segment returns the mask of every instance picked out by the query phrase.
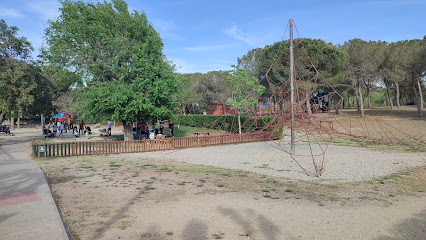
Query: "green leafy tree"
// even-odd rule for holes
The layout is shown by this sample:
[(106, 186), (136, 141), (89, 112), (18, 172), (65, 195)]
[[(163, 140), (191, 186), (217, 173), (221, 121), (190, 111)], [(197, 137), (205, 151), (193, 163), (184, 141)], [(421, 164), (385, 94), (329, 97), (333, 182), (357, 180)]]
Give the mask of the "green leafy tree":
[(255, 77), (250, 77), (244, 69), (237, 67), (239, 66), (231, 65), (234, 69), (230, 71), (230, 75), (227, 79), (227, 83), (228, 83), (232, 93), (231, 98), (229, 98), (227, 102), (232, 108), (236, 108), (239, 113), (247, 113), (256, 111), (257, 110), (252, 108), (258, 104), (258, 98), (263, 94), (265, 90), (265, 86), (259, 84), (259, 80)]
[(426, 36), (422, 39), (424, 40), (416, 39), (408, 41), (404, 41), (402, 47), (403, 50), (400, 56), (401, 61), (401, 65), (405, 71), (406, 75), (406, 79), (413, 92), (416, 102), (419, 117), (423, 117), (423, 98), (422, 81), (426, 74)]
[[(303, 38), (294, 40), (295, 76), (297, 80), (297, 91), (303, 91), (305, 97), (306, 105), (309, 106), (309, 99), (312, 98), (311, 94), (320, 90), (324, 92), (333, 91), (329, 84), (340, 87), (344, 86), (347, 87), (345, 82), (344, 69), (347, 63), (347, 54), (339, 48), (333, 45), (318, 39), (309, 39)], [(288, 81), (290, 73), (289, 68), (290, 55), (289, 50), (289, 40), (277, 42), (270, 46), (265, 46), (260, 57), (259, 70), (259, 76), (263, 76), (268, 71), (268, 77), (280, 86), (267, 86), (268, 87), (264, 94), (266, 98), (271, 96), (273, 92), (286, 91), (290, 91), (287, 89), (280, 89), (282, 84)], [(317, 76), (317, 69), (324, 78), (319, 78), (315, 85), (313, 81)], [(275, 95), (271, 97), (274, 102), (279, 102)], [(267, 82), (263, 81), (266, 86)], [(310, 107), (306, 108), (310, 111)], [(288, 84), (283, 86), (288, 87)]]
[(261, 48), (256, 48), (251, 50), (248, 53), (242, 57), (237, 59), (238, 64), (238, 68), (242, 68), (246, 72), (248, 76), (253, 77), (260, 77), (260, 73), (259, 69), (260, 65), (260, 58), (262, 54), (263, 49)]
[(16, 116), (24, 113), (31, 114), (48, 112), (52, 110), (52, 86), (49, 81), (44, 75), (40, 67), (30, 60), (30, 54), (33, 49), (30, 43), (23, 37), (17, 37), (19, 28), (13, 26), (9, 27), (3, 19), (0, 19), (0, 111), (0, 123), (4, 121), (5, 114), (14, 112)]
[(181, 74), (176, 74), (176, 81), (179, 81), (180, 88), (173, 97), (177, 105), (176, 107), (177, 107), (176, 111), (180, 113), (185, 115), (188, 107), (197, 102), (197, 96), (195, 92), (193, 91), (192, 87), (192, 83), (191, 79)]
[(231, 94), (228, 86), (226, 80), (229, 75), (229, 71), (212, 71), (207, 73), (202, 73), (184, 74), (183, 76), (189, 83), (193, 92), (196, 94), (196, 102), (193, 102), (191, 112), (194, 113), (200, 113), (207, 112), (214, 108), (218, 104), (224, 104)]
[(98, 120), (107, 120), (122, 121), (125, 129), (125, 139), (131, 139), (131, 122), (138, 121), (154, 121), (171, 117), (172, 112), (175, 107), (172, 96), (179, 88), (178, 84), (173, 73), (174, 68), (167, 61), (162, 52), (163, 45), (159, 35), (148, 21), (146, 15), (137, 11), (129, 12), (127, 4), (122, 0), (112, 0), (112, 2), (94, 3), (75, 2), (68, 0), (61, 1), (60, 16), (54, 21), (49, 21), (49, 27), (44, 31), (48, 47), (43, 55), (49, 64), (69, 70), (73, 70), (83, 77), (85, 86), (78, 98), (80, 105), (80, 111), (86, 116)]
[(238, 115), (239, 132), (241, 135), (241, 121), (240, 115), (246, 113), (253, 113), (258, 109), (253, 106), (258, 106), (258, 99), (264, 92), (266, 88), (262, 85), (259, 84), (259, 80), (252, 76), (250, 78), (245, 70), (236, 66), (232, 65), (234, 69), (230, 71), (230, 75), (227, 79), (227, 83), (228, 83), (232, 92), (232, 95), (230, 99), (228, 99), (227, 104), (231, 106), (232, 108), (237, 109)]

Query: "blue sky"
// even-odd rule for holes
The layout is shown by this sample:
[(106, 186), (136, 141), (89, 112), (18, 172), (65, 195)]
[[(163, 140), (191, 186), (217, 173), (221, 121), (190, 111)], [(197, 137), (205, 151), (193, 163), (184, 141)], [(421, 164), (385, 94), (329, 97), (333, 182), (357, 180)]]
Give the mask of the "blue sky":
[[(177, 72), (183, 73), (202, 72), (217, 70), (226, 70), (251, 49), (271, 44), (282, 39), (286, 25), (290, 17), (294, 19), (300, 37), (320, 39), (335, 44), (341, 44), (348, 40), (355, 38), (360, 38), (364, 40), (380, 40), (390, 42), (409, 39), (422, 38), (426, 33), (426, 0), (393, 0), (323, 1), (305, 0), (301, 1), (273, 0), (255, 1), (243, 0), (128, 0), (129, 10), (144, 11), (155, 29), (159, 32), (164, 44), (164, 54), (177, 65)], [(33, 56), (38, 56), (38, 50), (41, 46), (44, 29), (48, 25), (47, 20), (54, 19), (59, 15), (58, 9), (59, 5), (56, 0), (0, 0), (0, 18), (4, 18), (9, 26), (13, 25), (19, 27), (19, 36), (25, 36), (31, 42), (35, 49)]]

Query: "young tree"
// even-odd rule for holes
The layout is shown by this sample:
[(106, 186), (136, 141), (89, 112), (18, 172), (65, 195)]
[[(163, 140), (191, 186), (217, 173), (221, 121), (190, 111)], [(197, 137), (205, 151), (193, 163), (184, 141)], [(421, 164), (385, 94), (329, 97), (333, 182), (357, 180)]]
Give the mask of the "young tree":
[[(265, 91), (265, 87), (259, 84), (259, 80), (254, 76), (249, 77), (246, 71), (236, 66), (232, 65), (234, 69), (230, 71), (230, 74), (227, 80), (228, 83), (232, 92), (232, 96), (227, 102), (231, 107), (237, 109), (238, 117), (239, 130), (239, 134), (241, 134), (241, 122), (240, 117), (241, 113), (248, 113), (253, 106), (258, 106), (258, 97), (262, 95)], [(253, 109), (254, 111), (257, 109)]]
[(163, 45), (159, 35), (148, 21), (145, 14), (134, 11), (130, 14), (127, 4), (122, 0), (112, 0), (112, 2), (95, 3), (86, 3), (82, 1), (75, 2), (68, 0), (61, 1), (60, 16), (54, 21), (49, 21), (49, 27), (44, 31), (48, 47), (43, 55), (48, 64), (72, 70), (82, 75), (86, 86), (79, 97), (80, 109), (85, 116), (100, 120), (108, 120), (121, 121), (125, 127), (125, 140), (132, 139), (131, 123), (135, 121), (152, 121), (169, 118), (174, 108), (172, 95), (179, 89), (173, 73), (174, 68), (168, 63), (162, 52)]

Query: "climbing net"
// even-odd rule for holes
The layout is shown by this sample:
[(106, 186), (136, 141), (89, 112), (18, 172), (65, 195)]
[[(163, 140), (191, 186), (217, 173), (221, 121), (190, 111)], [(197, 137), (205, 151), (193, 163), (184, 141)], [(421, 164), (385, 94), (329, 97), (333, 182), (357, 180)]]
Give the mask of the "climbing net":
[[(327, 80), (317, 69), (310, 59), (296, 28), (297, 37), (293, 41), (293, 70), (294, 74), (293, 89), (293, 101), (291, 101), (290, 54), (290, 41), (284, 41), (289, 25), (287, 25), (283, 39), (279, 45), (270, 67), (251, 92), (244, 99), (241, 104), (243, 109), (239, 111), (247, 117), (238, 121), (237, 116), (224, 115), (205, 127), (228, 129), (231, 134), (237, 134), (243, 128), (242, 134), (255, 134), (264, 135), (280, 149), (289, 156), (294, 163), (298, 165), (303, 172), (310, 176), (321, 176), (324, 170), (325, 156), (330, 144), (338, 138), (343, 139), (347, 138), (394, 144), (407, 144), (401, 138), (406, 138), (416, 141), (422, 141), (394, 127), (380, 119), (367, 116), (362, 118), (356, 116), (356, 111), (348, 112), (344, 115), (338, 113), (344, 108), (344, 98)], [(255, 90), (261, 84), (267, 89), (262, 95), (257, 94)], [(256, 99), (256, 105), (251, 99)]]

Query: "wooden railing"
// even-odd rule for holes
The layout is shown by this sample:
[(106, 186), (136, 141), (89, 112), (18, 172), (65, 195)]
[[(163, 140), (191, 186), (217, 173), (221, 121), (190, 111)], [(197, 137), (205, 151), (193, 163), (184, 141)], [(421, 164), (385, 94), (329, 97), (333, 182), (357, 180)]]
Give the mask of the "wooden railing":
[(126, 141), (111, 141), (107, 140), (103, 141), (67, 142), (61, 143), (54, 143), (38, 144), (33, 141), (32, 148), (34, 157), (54, 157), (77, 156), (89, 155), (106, 154), (129, 153), (141, 152), (160, 151), (178, 149), (191, 148), (239, 143), (243, 143), (269, 140), (271, 137), (271, 132), (263, 132), (261, 133), (252, 133), (240, 135), (236, 134), (213, 136), (185, 137), (186, 138), (173, 138), (146, 140)]

